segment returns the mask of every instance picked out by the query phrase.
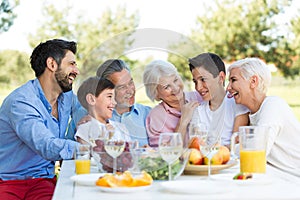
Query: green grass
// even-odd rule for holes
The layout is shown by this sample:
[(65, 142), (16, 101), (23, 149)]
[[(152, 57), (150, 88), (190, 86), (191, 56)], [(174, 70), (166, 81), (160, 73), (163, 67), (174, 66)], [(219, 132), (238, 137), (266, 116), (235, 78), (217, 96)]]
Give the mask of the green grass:
[[(289, 80), (282, 78), (284, 77), (279, 77), (275, 76), (277, 77), (272, 77), (272, 84), (268, 91), (268, 95), (272, 95), (281, 97), (282, 98), (287, 101), (287, 102), (291, 107), (298, 120), (300, 121), (300, 80), (299, 76), (298, 78), (294, 80)], [(138, 85), (137, 84), (136, 101), (138, 102), (152, 107), (158, 103), (156, 102), (151, 102), (145, 93), (145, 89), (144, 86)], [(15, 87), (4, 87), (2, 86), (0, 90), (0, 105), (4, 99)]]
[(294, 113), (299, 121), (300, 121), (300, 82), (299, 76), (297, 79), (293, 80), (287, 80), (281, 77), (272, 77), (272, 84), (268, 91), (268, 95), (272, 95), (281, 97), (282, 98), (287, 101), (287, 102), (290, 106), (294, 112)]

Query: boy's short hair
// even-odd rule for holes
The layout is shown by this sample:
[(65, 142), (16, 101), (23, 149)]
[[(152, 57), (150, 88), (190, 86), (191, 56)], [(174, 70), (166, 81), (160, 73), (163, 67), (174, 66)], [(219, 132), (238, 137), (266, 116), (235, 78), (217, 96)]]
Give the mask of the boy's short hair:
[(96, 97), (98, 97), (101, 92), (106, 89), (114, 89), (114, 87), (115, 87), (113, 83), (107, 79), (98, 77), (97, 76), (93, 76), (86, 79), (80, 86), (77, 92), (78, 99), (82, 106), (86, 109), (88, 109), (88, 103), (86, 100), (86, 96), (89, 94), (91, 94), (95, 96)]
[(200, 54), (197, 56), (189, 59), (189, 66), (191, 73), (193, 69), (200, 67), (202, 67), (213, 75), (214, 78), (218, 76), (220, 72), (224, 72), (225, 76), (226, 74), (226, 70), (225, 65), (221, 58), (216, 54), (208, 52), (209, 53), (204, 53)]

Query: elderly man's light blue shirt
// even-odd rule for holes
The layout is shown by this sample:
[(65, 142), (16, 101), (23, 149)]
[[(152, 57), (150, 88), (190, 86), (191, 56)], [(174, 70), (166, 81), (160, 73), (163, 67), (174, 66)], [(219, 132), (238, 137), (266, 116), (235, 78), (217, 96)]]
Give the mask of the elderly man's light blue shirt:
[[(151, 109), (151, 107), (136, 103), (131, 107), (131, 110), (122, 114), (118, 114), (116, 110), (113, 111), (113, 114), (111, 119), (112, 121), (116, 121), (121, 123), (124, 124), (129, 132), (131, 139), (137, 139), (139, 142), (139, 146), (148, 145), (148, 138), (145, 125), (145, 121), (147, 116)], [(70, 123), (68, 131), (66, 138), (70, 139), (74, 139), (75, 130), (76, 128), (76, 124), (83, 116), (87, 115), (87, 111), (82, 107), (76, 111), (74, 118), (75, 117)]]
[(136, 103), (131, 107), (131, 110), (122, 114), (118, 114), (116, 110), (113, 110), (113, 114), (111, 120), (119, 122), (125, 124), (125, 125), (128, 130), (132, 140), (137, 139), (139, 142), (139, 146), (148, 145), (148, 138), (145, 124), (146, 118), (149, 113), (151, 109), (151, 107)]
[(0, 110), (0, 178), (4, 180), (35, 178), (39, 177), (48, 178), (54, 177), (54, 166), (56, 160), (67, 159), (72, 159), (75, 146), (79, 144), (73, 141), (64, 139), (67, 126), (68, 126), (69, 116), (77, 109), (81, 106), (77, 98), (72, 91), (61, 94), (58, 99), (58, 120), (51, 115), (52, 108), (45, 95), (37, 78), (28, 82), (14, 91), (4, 100)]

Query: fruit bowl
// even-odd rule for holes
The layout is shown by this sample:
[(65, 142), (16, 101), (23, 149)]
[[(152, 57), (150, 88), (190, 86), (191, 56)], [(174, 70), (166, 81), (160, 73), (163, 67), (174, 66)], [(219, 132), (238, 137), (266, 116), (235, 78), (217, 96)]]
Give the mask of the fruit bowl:
[[(184, 170), (184, 174), (191, 175), (202, 175), (206, 176), (208, 173), (208, 165), (197, 165), (187, 164)], [(226, 164), (218, 165), (211, 165), (211, 174), (218, 174), (221, 170), (229, 168), (235, 166), (238, 162), (235, 160), (229, 160)]]
[[(149, 174), (150, 174), (153, 180), (168, 180), (168, 163), (162, 159), (158, 150), (158, 148), (144, 148), (142, 149), (135, 149), (134, 151), (135, 161), (136, 165), (140, 171), (145, 171)], [(185, 149), (183, 153), (180, 157), (180, 158), (173, 162), (172, 165), (172, 179), (177, 179), (183, 172), (188, 160), (190, 151), (189, 149)]]

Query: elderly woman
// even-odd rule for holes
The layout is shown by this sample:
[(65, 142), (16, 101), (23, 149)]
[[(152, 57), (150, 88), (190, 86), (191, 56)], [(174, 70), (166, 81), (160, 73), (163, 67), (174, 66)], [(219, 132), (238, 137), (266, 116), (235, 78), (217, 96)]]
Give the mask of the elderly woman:
[(165, 132), (180, 132), (186, 144), (187, 143), (186, 134), (187, 125), (189, 124), (194, 110), (202, 100), (201, 96), (196, 91), (192, 92), (183, 92), (184, 87), (183, 82), (174, 65), (166, 61), (160, 60), (155, 60), (146, 66), (143, 76), (143, 80), (145, 87), (147, 96), (153, 101), (162, 101), (152, 109), (146, 119), (146, 127), (150, 146), (154, 147), (158, 146), (158, 141), (160, 133)]
[(250, 115), (249, 116), (251, 125), (264, 126), (270, 127), (268, 138), (266, 151), (268, 164), (269, 164), (281, 170), (300, 177), (300, 150), (299, 146), (300, 142), (300, 124), (294, 115), (291, 109), (285, 101), (278, 97), (274, 96), (267, 96), (266, 93), (271, 81), (271, 74), (266, 64), (258, 58), (247, 58), (234, 62), (228, 69), (230, 73), (229, 80), (230, 81), (227, 89), (234, 98), (236, 102), (244, 105), (248, 107), (250, 111)]
[(232, 133), (238, 131), (239, 126), (249, 125), (248, 114), (249, 110), (243, 105), (236, 104), (233, 98), (230, 98), (226, 92), (224, 86), (226, 75), (225, 64), (219, 56), (213, 53), (203, 53), (193, 58), (189, 59), (189, 64), (195, 85), (195, 89), (199, 92), (204, 101), (197, 109), (197, 112), (194, 112), (191, 123), (196, 123), (201, 122), (209, 125), (210, 131), (221, 134), (221, 144), (230, 147), (230, 141)]

